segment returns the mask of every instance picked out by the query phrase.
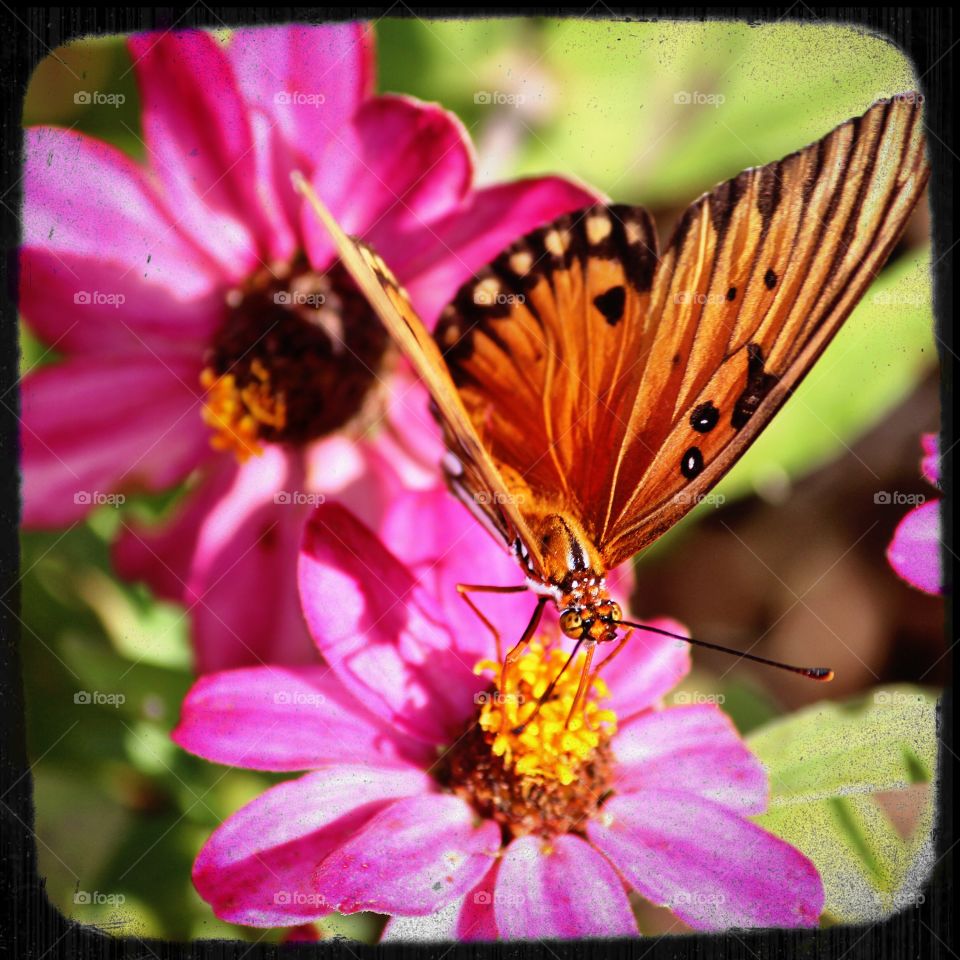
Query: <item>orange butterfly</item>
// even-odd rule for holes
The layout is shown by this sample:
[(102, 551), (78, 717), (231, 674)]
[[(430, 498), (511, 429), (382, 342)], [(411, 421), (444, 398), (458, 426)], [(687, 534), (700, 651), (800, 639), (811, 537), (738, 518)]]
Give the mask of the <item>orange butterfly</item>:
[[(547, 601), (556, 603), (565, 635), (587, 646), (581, 689), (597, 642), (614, 640), (625, 621), (606, 589), (605, 574), (650, 544), (689, 510), (740, 457), (803, 378), (886, 261), (928, 179), (918, 96), (905, 94), (877, 104), (813, 144), (775, 163), (745, 171), (701, 197), (687, 209), (662, 254), (652, 219), (642, 207), (598, 204), (565, 216), (513, 243), (456, 294), (431, 337), (389, 269), (371, 248), (345, 235), (302, 178), (298, 184), (331, 234), (343, 263), (427, 386), (449, 450), (442, 462), (449, 486), (480, 522), (513, 552), (526, 575), (527, 585), (513, 588), (460, 585), (462, 595), (489, 627), (467, 592), (532, 589), (539, 598), (529, 625), (504, 661), (501, 685), (536, 629)], [(779, 665), (818, 679), (830, 679), (830, 670)]]

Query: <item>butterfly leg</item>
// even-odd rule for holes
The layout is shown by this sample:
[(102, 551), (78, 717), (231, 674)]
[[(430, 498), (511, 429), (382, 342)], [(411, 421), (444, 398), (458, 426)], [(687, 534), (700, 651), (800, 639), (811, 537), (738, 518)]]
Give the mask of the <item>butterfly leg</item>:
[(469, 593), (496, 593), (503, 594), (524, 592), (529, 588), (525, 585), (515, 586), (494, 586), (457, 583), (456, 588), (459, 594), (478, 618), (494, 636), (496, 648), (496, 658), (498, 662), (503, 662), (503, 657), (501, 636), (499, 631), (484, 614), (473, 600), (469, 597)]
[(577, 691), (566, 719), (565, 724), (565, 729), (569, 727), (571, 721), (574, 717), (578, 708), (581, 703), (586, 690), (592, 678), (590, 671), (596, 647), (596, 642), (592, 642), (588, 646), (585, 661), (581, 670)]
[[(502, 664), (499, 688), (502, 697), (507, 695), (507, 681), (510, 668), (519, 660), (537, 628), (543, 613), (548, 598), (541, 596), (538, 601), (528, 624), (519, 640), (503, 659)], [(505, 730), (507, 714), (506, 709), (501, 709), (501, 731)]]

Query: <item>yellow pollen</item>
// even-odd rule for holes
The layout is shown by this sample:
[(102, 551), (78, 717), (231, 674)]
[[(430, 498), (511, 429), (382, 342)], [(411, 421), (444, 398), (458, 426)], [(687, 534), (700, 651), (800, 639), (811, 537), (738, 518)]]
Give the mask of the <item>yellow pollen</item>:
[[(577, 780), (579, 768), (593, 756), (598, 747), (616, 733), (617, 719), (614, 710), (600, 708), (598, 701), (610, 696), (606, 685), (598, 678), (591, 681), (576, 715), (567, 720), (577, 692), (585, 656), (581, 654), (567, 669), (557, 682), (549, 700), (544, 702), (533, 719), (540, 698), (565, 664), (568, 653), (535, 640), (508, 674), (509, 689), (505, 691), (496, 687), (483, 701), (478, 722), (490, 745), (490, 750), (519, 776), (547, 779), (568, 785)], [(491, 671), (499, 684), (501, 664), (484, 659), (473, 670), (478, 674)]]
[(240, 462), (263, 452), (259, 439), (262, 425), (282, 430), (286, 422), (286, 404), (283, 394), (274, 395), (271, 390), (269, 372), (258, 358), (250, 363), (250, 371), (255, 379), (241, 386), (233, 373), (219, 375), (208, 366), (201, 373), (200, 382), (207, 394), (202, 414), (203, 420), (212, 430), (211, 444), (216, 450), (232, 451)]

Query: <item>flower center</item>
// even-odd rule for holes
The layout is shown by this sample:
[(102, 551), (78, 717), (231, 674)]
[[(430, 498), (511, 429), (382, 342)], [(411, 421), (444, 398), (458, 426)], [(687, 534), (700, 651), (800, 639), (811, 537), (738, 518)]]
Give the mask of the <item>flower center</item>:
[(362, 426), (374, 419), (379, 382), (392, 357), (387, 333), (339, 263), (325, 274), (314, 273), (301, 255), (290, 264), (258, 272), (227, 294), (228, 316), (209, 348), (200, 382), (207, 394), (202, 417), (213, 432), (211, 443), (217, 449), (233, 451), (241, 461), (261, 452), (263, 442), (303, 445), (351, 424)]
[[(611, 738), (616, 731), (616, 714), (597, 703), (610, 695), (602, 679), (593, 675), (576, 715), (567, 720), (577, 692), (584, 655), (571, 664), (556, 683), (552, 695), (537, 708), (541, 698), (566, 663), (567, 653), (536, 640), (512, 669), (507, 692), (495, 687), (478, 697), (480, 710), (472, 726), (445, 758), (441, 779), (455, 792), (467, 799), (481, 815), (498, 820), (512, 835), (565, 833), (582, 829), (609, 791), (612, 765)], [(475, 669), (478, 673), (491, 669), (498, 679), (501, 664), (483, 660)]]

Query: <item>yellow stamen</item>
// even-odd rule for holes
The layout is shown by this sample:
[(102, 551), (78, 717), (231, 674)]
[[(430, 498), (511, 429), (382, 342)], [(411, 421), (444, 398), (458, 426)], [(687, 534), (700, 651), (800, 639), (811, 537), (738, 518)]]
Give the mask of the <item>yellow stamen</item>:
[(200, 382), (207, 394), (202, 414), (204, 421), (212, 430), (211, 444), (216, 450), (232, 451), (240, 462), (244, 462), (252, 455), (259, 455), (263, 449), (259, 440), (264, 425), (281, 431), (286, 424), (286, 404), (283, 394), (274, 395), (271, 390), (269, 372), (256, 357), (249, 366), (254, 379), (241, 386), (233, 373), (219, 375), (209, 366), (201, 372)]
[[(535, 639), (509, 674), (511, 690), (496, 690), (483, 701), (478, 723), (487, 736), (491, 751), (518, 775), (553, 780), (567, 786), (577, 779), (579, 769), (594, 753), (602, 740), (608, 740), (616, 731), (616, 716), (613, 710), (600, 708), (597, 701), (610, 696), (606, 685), (598, 678), (590, 682), (576, 717), (568, 718), (576, 694), (585, 657), (581, 654), (557, 682), (550, 699), (544, 702), (535, 719), (531, 720), (540, 698), (563, 667), (568, 655), (556, 647), (548, 648)], [(500, 664), (481, 660), (474, 669), (476, 673), (491, 672), (496, 679), (500, 677)]]

